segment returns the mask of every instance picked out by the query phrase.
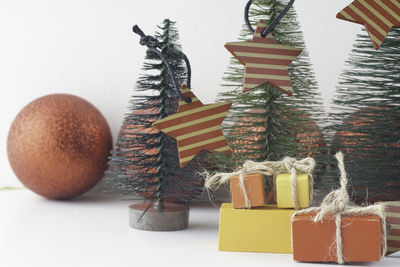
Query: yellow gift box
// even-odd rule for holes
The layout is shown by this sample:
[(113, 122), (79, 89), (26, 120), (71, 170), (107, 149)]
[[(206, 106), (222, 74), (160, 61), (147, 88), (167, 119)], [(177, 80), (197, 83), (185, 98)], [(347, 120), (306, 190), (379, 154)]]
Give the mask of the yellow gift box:
[[(294, 203), (293, 199), (292, 190), (291, 174), (287, 173), (277, 174), (276, 181), (276, 192), (277, 208), (294, 208)], [(310, 180), (308, 174), (296, 174), (296, 181), (297, 199), (299, 208), (305, 208), (309, 206), (311, 201), (310, 198)]]
[(291, 218), (295, 210), (291, 209), (279, 209), (274, 206), (266, 206), (258, 208), (248, 209), (234, 209), (231, 203), (223, 203), (220, 210), (219, 235), (219, 251), (226, 251), (255, 252), (284, 253), (292, 254), (291, 237)]

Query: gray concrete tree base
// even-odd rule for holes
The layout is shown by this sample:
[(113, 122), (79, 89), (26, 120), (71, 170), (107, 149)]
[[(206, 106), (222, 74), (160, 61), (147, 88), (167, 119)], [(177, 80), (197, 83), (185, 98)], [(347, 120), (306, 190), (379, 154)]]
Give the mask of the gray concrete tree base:
[(164, 209), (160, 210), (154, 209), (153, 205), (150, 209), (148, 209), (143, 216), (143, 212), (148, 208), (149, 203), (145, 203), (135, 204), (129, 206), (129, 222), (131, 227), (137, 229), (141, 230), (154, 231), (174, 231), (186, 229), (188, 227), (189, 215), (189, 207), (179, 204), (164, 202)]

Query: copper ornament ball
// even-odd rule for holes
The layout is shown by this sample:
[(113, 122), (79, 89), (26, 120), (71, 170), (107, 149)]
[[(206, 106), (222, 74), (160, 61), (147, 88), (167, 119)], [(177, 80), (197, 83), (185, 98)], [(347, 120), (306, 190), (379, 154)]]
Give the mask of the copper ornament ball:
[(65, 94), (55, 94), (39, 98), (27, 105), (17, 116), (13, 122), (8, 137), (7, 148), (9, 161), (14, 172), (21, 182), (27, 187), (38, 194), (51, 199), (68, 199), (83, 193), (93, 187), (102, 177), (107, 166), (108, 156), (112, 146), (111, 132), (105, 119), (102, 115), (93, 105), (79, 97)]

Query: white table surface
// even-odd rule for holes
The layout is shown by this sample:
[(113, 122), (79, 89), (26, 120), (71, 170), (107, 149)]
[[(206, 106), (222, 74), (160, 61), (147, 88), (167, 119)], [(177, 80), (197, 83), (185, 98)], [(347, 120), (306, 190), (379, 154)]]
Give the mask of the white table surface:
[[(0, 267), (12, 267), (16, 266), (31, 267), (39, 266), (43, 267), (112, 266), (120, 267), (127, 266), (172, 266), (176, 267), (211, 266), (231, 267), (284, 266), (327, 266), (327, 264), (319, 264), (299, 263), (292, 261), (292, 255), (282, 254), (225, 252), (217, 251), (218, 229), (218, 209), (210, 207), (197, 207), (191, 208), (189, 229), (176, 232), (150, 232), (131, 229), (128, 224), (128, 205), (132, 202), (109, 196), (98, 194), (87, 194), (73, 201), (50, 201), (33, 194), (28, 189), (0, 191)], [(375, 263), (367, 263), (353, 266), (400, 266), (400, 252)]]

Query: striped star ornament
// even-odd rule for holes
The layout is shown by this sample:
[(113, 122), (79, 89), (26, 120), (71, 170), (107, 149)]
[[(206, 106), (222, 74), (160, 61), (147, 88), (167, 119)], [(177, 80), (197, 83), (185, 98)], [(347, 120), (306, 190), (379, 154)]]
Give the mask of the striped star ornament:
[(390, 229), (388, 233), (387, 234), (387, 252), (386, 256), (387, 256), (396, 252), (400, 251), (400, 201), (389, 201), (387, 202), (381, 202), (378, 204), (384, 204), (387, 218), (386, 216), (386, 222), (390, 225)]
[(232, 104), (231, 102), (224, 102), (205, 105), (184, 85), (181, 91), (184, 96), (191, 98), (192, 102), (190, 103), (180, 100), (177, 113), (155, 122), (153, 126), (168, 135), (175, 138), (177, 142), (180, 165), (182, 168), (201, 151), (204, 150), (230, 153), (232, 152), (223, 134), (220, 126)]
[(261, 34), (267, 26), (263, 20), (259, 20), (258, 24), (253, 37), (251, 41), (237, 42), (229, 42), (225, 44), (225, 48), (240, 62), (245, 66), (245, 70), (243, 86), (243, 92), (246, 92), (255, 88), (263, 84), (268, 83), (285, 93), (289, 95), (293, 95), (293, 89), (290, 80), (288, 69), (289, 64), (302, 52), (302, 49), (297, 49), (290, 46), (281, 44), (276, 41), (270, 32), (266, 37), (262, 37)]
[(379, 49), (389, 31), (393, 28), (400, 27), (400, 0), (355, 0), (349, 5), (337, 14), (337, 18), (364, 25), (373, 43), (375, 49)]

